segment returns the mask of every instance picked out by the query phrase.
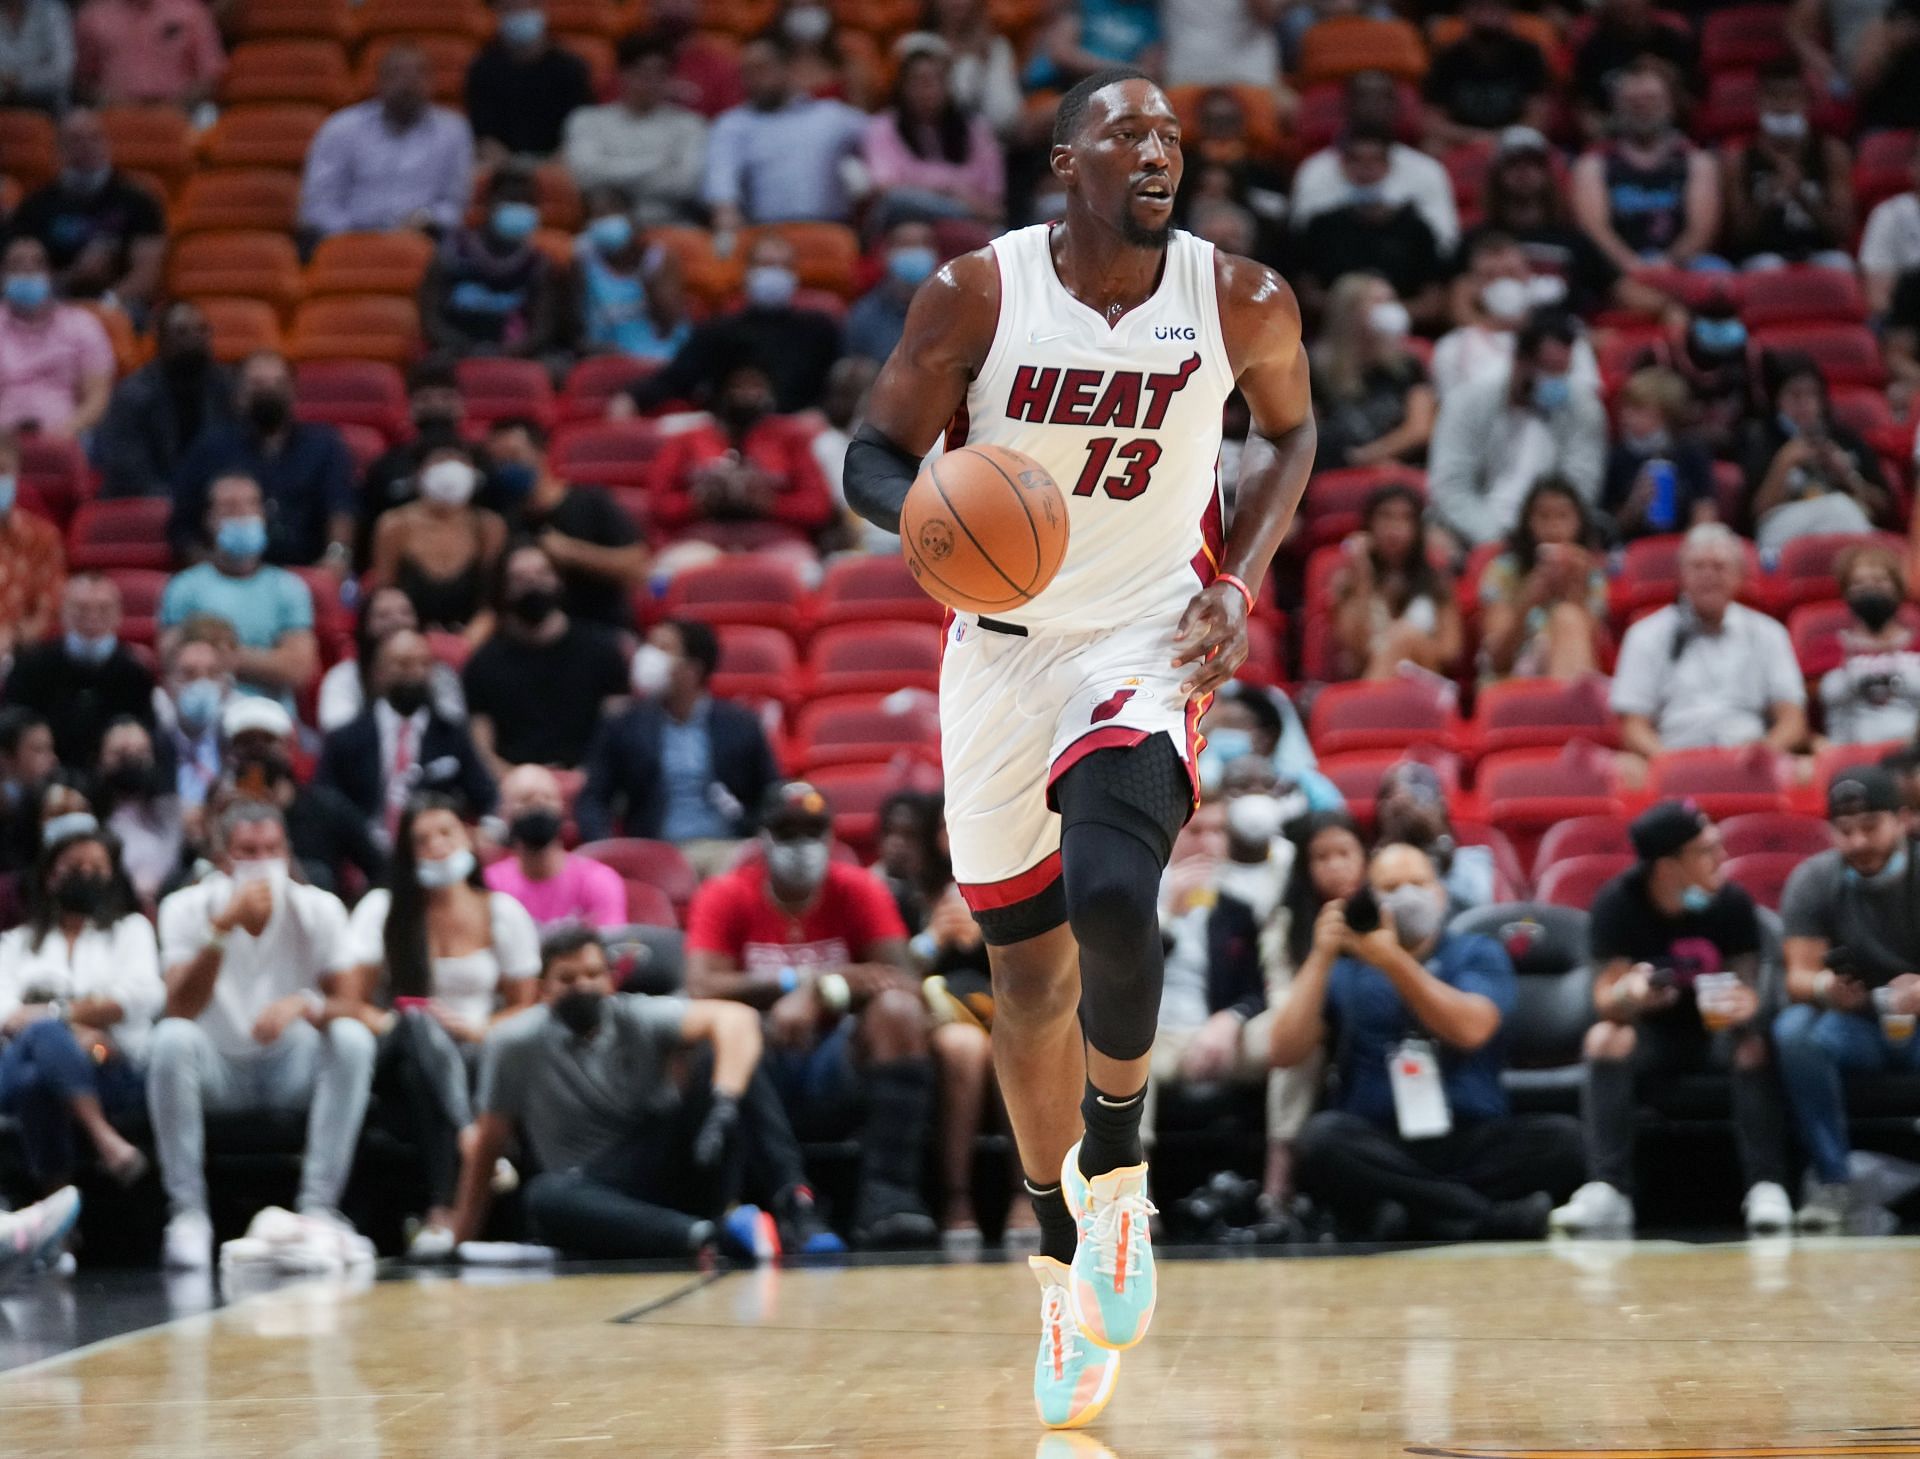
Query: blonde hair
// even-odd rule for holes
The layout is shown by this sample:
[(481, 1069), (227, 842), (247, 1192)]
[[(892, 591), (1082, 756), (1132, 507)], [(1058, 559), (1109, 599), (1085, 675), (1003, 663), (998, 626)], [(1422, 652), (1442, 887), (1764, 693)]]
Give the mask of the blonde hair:
[(1657, 411), (1670, 429), (1683, 424), (1693, 403), (1692, 392), (1685, 379), (1672, 369), (1661, 367), (1649, 367), (1638, 370), (1627, 379), (1620, 392), (1620, 404), (1633, 405)]
[(1330, 288), (1321, 331), (1312, 353), (1315, 369), (1337, 398), (1358, 395), (1364, 374), (1366, 337), (1365, 297), (1378, 284), (1386, 282), (1380, 274), (1364, 271), (1342, 274)]

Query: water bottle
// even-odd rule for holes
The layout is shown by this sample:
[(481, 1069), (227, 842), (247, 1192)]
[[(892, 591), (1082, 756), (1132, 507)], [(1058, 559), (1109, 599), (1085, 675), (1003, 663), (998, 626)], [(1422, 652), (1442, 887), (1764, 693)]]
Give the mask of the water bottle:
[(1665, 459), (1654, 459), (1646, 463), (1645, 469), (1652, 483), (1653, 493), (1647, 510), (1646, 519), (1649, 526), (1658, 532), (1671, 532), (1677, 523), (1677, 478), (1674, 463)]

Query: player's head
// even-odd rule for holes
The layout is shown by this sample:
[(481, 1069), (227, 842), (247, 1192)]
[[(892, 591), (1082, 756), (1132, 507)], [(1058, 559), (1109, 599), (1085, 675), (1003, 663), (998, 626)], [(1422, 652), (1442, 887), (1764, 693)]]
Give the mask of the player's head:
[(1121, 68), (1096, 73), (1074, 86), (1060, 102), (1053, 131), (1051, 165), (1074, 205), (1119, 232), (1127, 243), (1140, 248), (1163, 248), (1170, 237), (1174, 200), (1183, 172), (1179, 123), (1164, 93), (1144, 72)]

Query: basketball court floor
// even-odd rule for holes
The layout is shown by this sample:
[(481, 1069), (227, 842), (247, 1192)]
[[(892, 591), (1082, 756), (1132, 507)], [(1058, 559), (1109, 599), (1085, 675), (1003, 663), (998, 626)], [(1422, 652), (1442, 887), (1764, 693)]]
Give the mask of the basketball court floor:
[[(289, 1286), (19, 1365), (0, 1377), (0, 1454), (7, 1458), (396, 1459), (625, 1455), (662, 1459), (771, 1459), (791, 1455), (975, 1459), (1390, 1459), (1394, 1456), (1743, 1459), (1747, 1456), (1920, 1455), (1920, 1241), (1892, 1239), (1764, 1244), (1446, 1248), (1304, 1259), (1167, 1260), (1153, 1335), (1124, 1361), (1118, 1397), (1089, 1432), (1047, 1437), (1030, 1414), (1034, 1287), (1022, 1267), (885, 1265), (699, 1275), (681, 1272), (412, 1277), (339, 1287)], [(84, 1338), (74, 1319), (91, 1298), (85, 1273), (68, 1289), (0, 1300), (0, 1351), (22, 1356), (34, 1322)]]

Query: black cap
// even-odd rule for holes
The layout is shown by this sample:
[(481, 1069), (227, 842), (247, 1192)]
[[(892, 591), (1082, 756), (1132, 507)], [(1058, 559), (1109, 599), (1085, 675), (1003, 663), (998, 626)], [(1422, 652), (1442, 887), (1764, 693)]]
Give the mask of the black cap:
[(1649, 863), (1677, 853), (1711, 825), (1710, 817), (1691, 800), (1667, 800), (1655, 804), (1633, 821), (1629, 831), (1631, 842), (1638, 859), (1643, 863)]
[(825, 796), (808, 782), (797, 780), (783, 783), (772, 788), (763, 802), (761, 819), (764, 829), (777, 836), (827, 835), (831, 827), (830, 811)]
[(1829, 785), (1827, 800), (1829, 820), (1854, 814), (1898, 811), (1902, 804), (1899, 788), (1889, 772), (1877, 766), (1864, 766), (1847, 770), (1836, 777)]

